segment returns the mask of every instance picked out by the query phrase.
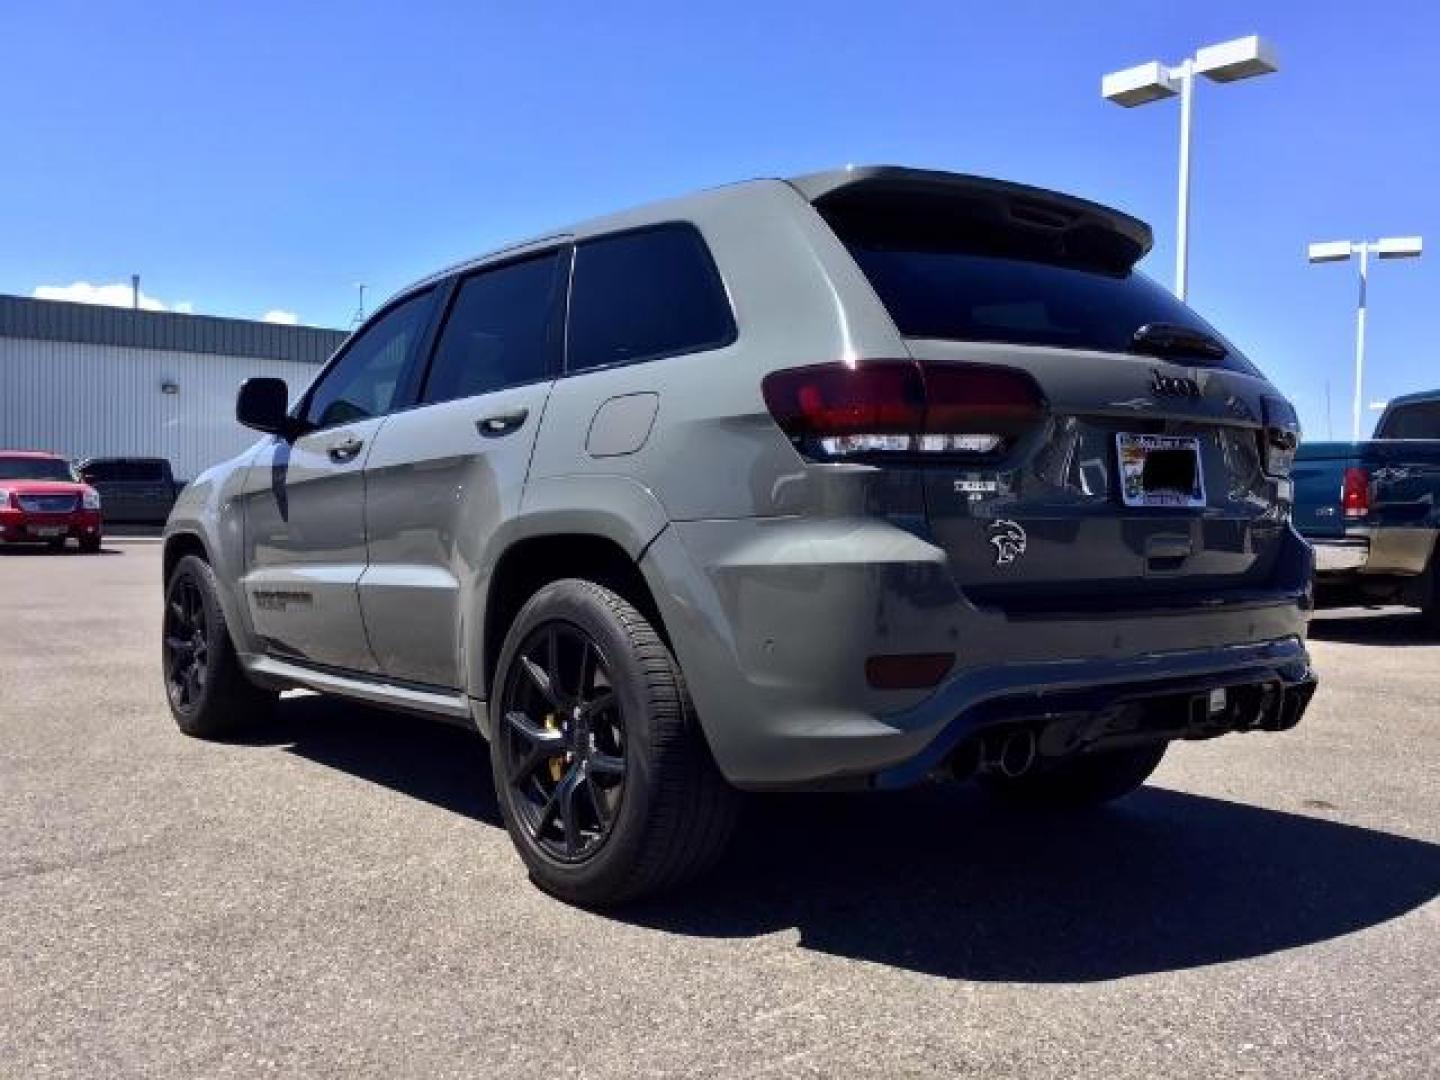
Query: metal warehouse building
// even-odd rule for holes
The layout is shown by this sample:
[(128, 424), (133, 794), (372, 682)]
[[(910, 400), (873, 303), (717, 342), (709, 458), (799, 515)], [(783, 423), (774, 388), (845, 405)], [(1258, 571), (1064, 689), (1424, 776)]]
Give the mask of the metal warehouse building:
[(177, 478), (188, 480), (210, 465), (243, 450), (256, 436), (233, 421), (234, 399), (240, 383), (250, 376), (265, 375), (285, 378), (294, 397), (347, 335), (340, 331), (193, 315), (0, 296), (0, 448), (51, 450), (72, 458), (99, 456), (148, 456), (169, 458)]

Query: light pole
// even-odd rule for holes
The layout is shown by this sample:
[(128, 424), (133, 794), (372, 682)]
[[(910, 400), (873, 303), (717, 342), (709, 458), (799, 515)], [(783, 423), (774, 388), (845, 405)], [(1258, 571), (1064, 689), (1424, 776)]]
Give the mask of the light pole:
[(1370, 254), (1382, 259), (1420, 257), (1423, 245), (1421, 237), (1395, 237), (1369, 241), (1338, 241), (1311, 243), (1308, 247), (1308, 260), (1312, 263), (1341, 262), (1349, 260), (1353, 254), (1359, 257), (1359, 281), (1356, 330), (1354, 392), (1352, 408), (1352, 440), (1360, 441), (1367, 309), (1368, 267)]
[(1102, 97), (1129, 109), (1178, 94), (1181, 100), (1175, 287), (1176, 296), (1184, 301), (1188, 290), (1188, 241), (1192, 105), (1194, 76), (1200, 74), (1216, 82), (1227, 83), (1276, 71), (1278, 67), (1272, 46), (1258, 36), (1252, 35), (1199, 49), (1194, 56), (1171, 67), (1155, 61), (1102, 76)]

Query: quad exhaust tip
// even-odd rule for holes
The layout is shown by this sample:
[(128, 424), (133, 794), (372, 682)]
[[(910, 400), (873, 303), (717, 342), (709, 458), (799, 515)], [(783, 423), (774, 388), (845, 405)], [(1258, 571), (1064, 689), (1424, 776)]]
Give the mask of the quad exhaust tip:
[(964, 780), (980, 773), (997, 773), (1011, 779), (1017, 778), (1029, 772), (1034, 766), (1038, 757), (1038, 741), (1034, 727), (1026, 726), (968, 739), (958, 747), (950, 758), (948, 776), (956, 780)]
[(1006, 734), (1000, 742), (994, 760), (995, 769), (1006, 777), (1013, 779), (1022, 776), (1033, 767), (1037, 754), (1037, 743), (1034, 731), (1029, 726)]

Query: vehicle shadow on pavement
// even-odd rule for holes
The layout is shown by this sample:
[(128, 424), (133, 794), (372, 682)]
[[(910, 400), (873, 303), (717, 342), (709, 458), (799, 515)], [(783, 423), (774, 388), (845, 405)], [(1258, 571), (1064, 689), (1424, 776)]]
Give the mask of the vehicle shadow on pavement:
[(318, 695), (298, 695), (281, 698), (274, 721), (257, 729), (248, 729), (239, 741), (247, 745), (281, 746), (285, 751), (496, 827), (503, 826), (492, 784), (487, 744), (477, 734), (435, 721), (354, 705)]
[(1426, 626), (1423, 616), (1417, 611), (1387, 609), (1382, 613), (1353, 614), (1353, 609), (1348, 609), (1346, 614), (1318, 612), (1310, 624), (1309, 636), (1314, 640), (1350, 644), (1396, 646), (1419, 646), (1440, 644), (1440, 635)]
[(972, 788), (929, 788), (891, 795), (769, 797), (755, 800), (726, 865), (700, 885), (621, 915), (627, 920), (673, 933), (714, 937), (749, 937), (795, 927), (802, 947), (934, 975), (983, 981), (1084, 982), (1216, 964), (1323, 941), (1393, 919), (1440, 895), (1440, 845), (1311, 817), (1150, 787), (1104, 809), (1065, 818), (1018, 814), (989, 804)]
[[(1107, 808), (1061, 818), (995, 807), (971, 786), (883, 794), (751, 796), (731, 853), (714, 873), (687, 889), (603, 916), (673, 934), (720, 938), (752, 937), (794, 928), (804, 948), (939, 976), (1017, 982), (1085, 982), (1228, 962), (1327, 940), (1394, 919), (1440, 895), (1440, 845), (1315, 817), (1149, 787)], [(477, 735), (452, 727), (311, 695), (283, 698), (274, 724), (246, 735), (245, 744), (272, 746), (500, 828), (486, 745)]]

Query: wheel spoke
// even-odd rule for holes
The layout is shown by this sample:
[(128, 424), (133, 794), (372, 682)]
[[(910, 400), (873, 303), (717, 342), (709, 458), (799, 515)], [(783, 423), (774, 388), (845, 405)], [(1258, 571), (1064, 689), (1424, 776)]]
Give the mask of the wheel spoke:
[(562, 832), (565, 854), (570, 857), (577, 850), (578, 828), (574, 811), (574, 791), (580, 772), (578, 766), (572, 766), (550, 794), (539, 815), (534, 830), (534, 837), (544, 843), (546, 833), (552, 825), (559, 823)]
[(556, 796), (559, 801), (559, 809), (564, 836), (565, 855), (573, 857), (581, 847), (579, 824), (575, 799), (575, 791), (580, 781), (580, 769), (575, 765), (565, 776), (557, 787)]
[(559, 792), (558, 788), (550, 794), (541, 811), (534, 830), (534, 836), (537, 841), (544, 842), (545, 834), (548, 829), (555, 821), (559, 811)]
[(591, 692), (597, 668), (597, 652), (589, 640), (585, 639), (582, 645), (579, 678), (576, 696), (577, 701), (584, 702), (587, 695)]
[(530, 748), (510, 772), (512, 782), (522, 781), (549, 760), (562, 755), (565, 749), (565, 740), (562, 732), (537, 725), (523, 713), (515, 711), (505, 713), (506, 723), (523, 738), (528, 741)]
[(563, 708), (552, 681), (551, 674), (528, 657), (521, 655), (520, 660), (522, 665), (532, 682), (549, 704), (557, 710)]
[(600, 775), (609, 776), (623, 776), (624, 770), (624, 763), (623, 758), (613, 755), (602, 753), (593, 753), (588, 757), (590, 772)]
[(171, 653), (182, 654), (188, 656), (194, 652), (194, 644), (186, 637), (172, 635), (165, 638), (165, 646), (173, 652)]
[(587, 776), (585, 784), (586, 791), (595, 813), (597, 823), (601, 836), (607, 835), (610, 829), (611, 819), (610, 812), (603, 793), (594, 782), (593, 778)]

